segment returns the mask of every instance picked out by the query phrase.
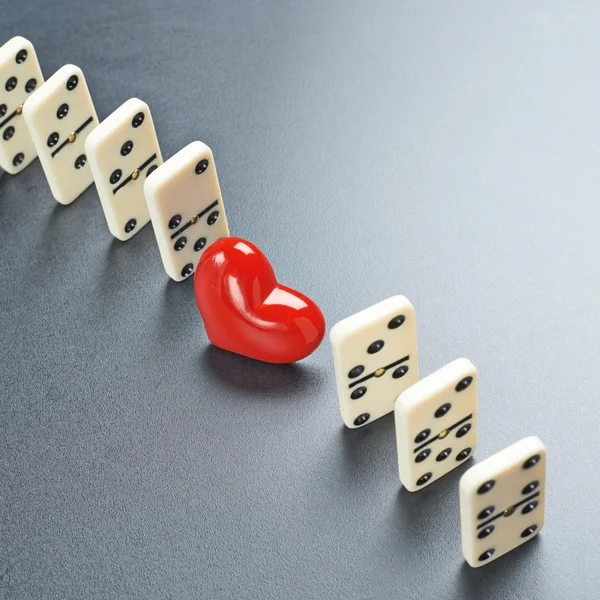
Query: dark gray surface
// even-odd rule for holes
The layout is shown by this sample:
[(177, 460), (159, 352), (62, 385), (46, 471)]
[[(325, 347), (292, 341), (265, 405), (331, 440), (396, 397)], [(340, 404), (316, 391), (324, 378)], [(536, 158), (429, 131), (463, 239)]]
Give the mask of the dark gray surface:
[(476, 462), (526, 435), (537, 434), (548, 446), (547, 522), (540, 537), (484, 569), (470, 570), (461, 557), (457, 484), (465, 466), (415, 496), (399, 488), (392, 417), (357, 432), (345, 431), (339, 417), (328, 341), (302, 364), (280, 367), (258, 364), (208, 347), (190, 282), (168, 282), (150, 226), (124, 245), (110, 237), (94, 187), (67, 208), (53, 201), (39, 163), (0, 181), (0, 316), (2, 380), (0, 411), (0, 597), (9, 599), (182, 598), (340, 599), (439, 598), (532, 599), (597, 598), (600, 525), (598, 458), (600, 202), (600, 5), (596, 2), (503, 1), (408, 2), (286, 1), (84, 3), (1, 0), (0, 41), (20, 33), (33, 41), (46, 77), (67, 61), (83, 68), (101, 119), (134, 94), (150, 104), (165, 157), (197, 138), (213, 147), (232, 232), (255, 242), (271, 258), (281, 281), (300, 289), (320, 303), (329, 324), (392, 294), (405, 293), (416, 307), (422, 375), (463, 354), (480, 370), (480, 430)]

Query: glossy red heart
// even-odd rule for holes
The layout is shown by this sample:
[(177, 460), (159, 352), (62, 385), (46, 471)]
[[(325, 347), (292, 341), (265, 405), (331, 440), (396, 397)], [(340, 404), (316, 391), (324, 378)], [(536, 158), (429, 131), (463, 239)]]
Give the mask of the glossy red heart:
[(314, 351), (323, 339), (325, 331), (325, 319), (319, 307), (308, 297), (278, 283), (271, 265), (266, 256), (253, 244), (240, 238), (228, 237), (215, 242), (205, 251), (196, 268), (194, 279), (194, 288), (197, 304), (210, 341), (216, 346), (255, 359), (272, 363), (289, 363), (303, 359)]

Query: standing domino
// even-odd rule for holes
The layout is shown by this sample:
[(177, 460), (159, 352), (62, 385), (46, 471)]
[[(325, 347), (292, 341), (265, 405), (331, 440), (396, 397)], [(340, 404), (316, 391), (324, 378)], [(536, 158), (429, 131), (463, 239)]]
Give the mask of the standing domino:
[(341, 417), (348, 428), (356, 428), (371, 422), (391, 412), (398, 395), (418, 380), (418, 364), (415, 316), (412, 304), (403, 296), (395, 296), (376, 304), (337, 323), (330, 332)]
[(197, 141), (186, 146), (157, 169), (144, 182), (144, 190), (150, 215), (165, 269), (168, 275), (176, 281), (181, 281), (192, 274), (205, 248), (220, 238), (230, 236), (212, 152), (208, 146), (201, 142)]
[(33, 45), (23, 37), (18, 36), (13, 38), (0, 47), (0, 168), (11, 174), (15, 174), (21, 171), (33, 161), (37, 155), (33, 142), (22, 117), (23, 105), (25, 101), (33, 91), (43, 83), (43, 77)]
[(90, 133), (85, 142), (85, 149), (110, 232), (121, 241), (126, 241), (138, 232), (150, 219), (144, 195), (143, 183), (148, 176), (162, 164), (162, 158), (151, 114), (148, 105), (135, 97), (126, 102), (102, 122)]
[(475, 451), (477, 430), (477, 408), (478, 400), (477, 370), (469, 360), (462, 358), (452, 362), (413, 385), (399, 396), (395, 405), (395, 420), (400, 479), (405, 488), (413, 492), (422, 489), (464, 462)]
[(546, 466), (546, 450), (539, 438), (531, 436), (517, 442), (469, 469), (460, 480), (460, 503), (462, 542), (464, 555), (471, 567), (479, 567), (496, 559), (534, 537), (543, 528), (544, 518)]
[(84, 152), (85, 140), (98, 123), (97, 116), (82, 71), (74, 65), (65, 65), (60, 69), (27, 100), (23, 108), (23, 114), (49, 184), (54, 198), (61, 204), (71, 204), (92, 182), (93, 178)]

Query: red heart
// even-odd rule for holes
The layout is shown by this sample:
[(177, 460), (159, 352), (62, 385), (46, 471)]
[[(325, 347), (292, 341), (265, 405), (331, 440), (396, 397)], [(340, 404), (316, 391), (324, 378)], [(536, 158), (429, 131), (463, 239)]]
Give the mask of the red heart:
[(319, 308), (311, 299), (292, 289), (279, 285), (272, 267), (266, 256), (254, 244), (239, 238), (229, 237), (218, 240), (207, 249), (199, 261), (194, 278), (194, 288), (197, 304), (209, 338), (214, 345), (239, 354), (270, 363), (288, 363), (303, 359), (314, 351), (323, 339), (325, 331), (325, 319)]

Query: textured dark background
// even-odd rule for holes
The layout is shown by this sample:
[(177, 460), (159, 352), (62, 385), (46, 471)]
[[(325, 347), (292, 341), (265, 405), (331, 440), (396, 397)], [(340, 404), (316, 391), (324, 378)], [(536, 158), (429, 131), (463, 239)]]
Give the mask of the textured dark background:
[(214, 150), (232, 233), (254, 241), (271, 259), (281, 281), (305, 292), (319, 303), (330, 324), (394, 293), (406, 294), (416, 307), (422, 375), (461, 355), (470, 358), (480, 370), (480, 422), (477, 461), (529, 434), (539, 435), (548, 447), (547, 523), (540, 537), (484, 569), (472, 570), (462, 560), (457, 485), (464, 466), (417, 495), (399, 489), (392, 416), (356, 432), (345, 430), (339, 418), (329, 343), (299, 365), (260, 365), (208, 346), (189, 281), (177, 285), (165, 276), (150, 225), (125, 245), (110, 236), (93, 186), (70, 207), (59, 206), (52, 198), (38, 161), (20, 175), (0, 180), (0, 320), (2, 380), (0, 410), (0, 598), (5, 599), (232, 598), (275, 599), (593, 599), (600, 587), (598, 450), (600, 203), (600, 4), (596, 2), (508, 1), (350, 2), (346, 0), (199, 2), (188, 0), (87, 3), (0, 0), (0, 41), (20, 33), (33, 41), (46, 77), (68, 61), (83, 68), (101, 119), (133, 95), (150, 104), (165, 158), (197, 138)]

